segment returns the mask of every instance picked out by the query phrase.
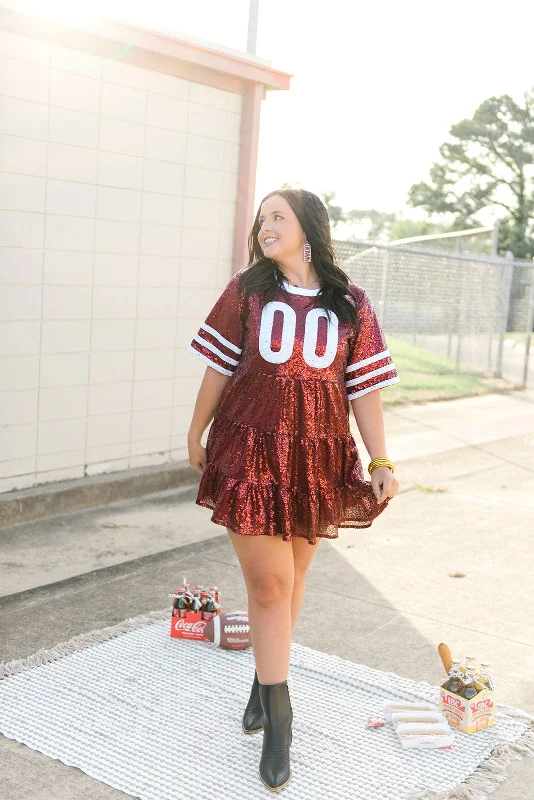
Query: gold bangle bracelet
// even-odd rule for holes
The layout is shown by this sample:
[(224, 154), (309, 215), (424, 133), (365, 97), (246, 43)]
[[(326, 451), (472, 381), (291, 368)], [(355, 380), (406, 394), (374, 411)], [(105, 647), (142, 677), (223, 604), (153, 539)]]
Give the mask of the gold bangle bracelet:
[(375, 458), (369, 463), (368, 470), (369, 474), (372, 474), (373, 470), (378, 467), (385, 466), (389, 468), (394, 473), (394, 465), (389, 459), (385, 458)]

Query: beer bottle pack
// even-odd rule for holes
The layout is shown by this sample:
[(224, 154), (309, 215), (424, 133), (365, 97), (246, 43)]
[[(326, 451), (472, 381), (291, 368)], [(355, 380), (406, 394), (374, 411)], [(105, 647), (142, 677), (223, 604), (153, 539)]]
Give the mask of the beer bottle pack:
[(192, 640), (208, 641), (203, 632), (208, 620), (223, 612), (219, 603), (219, 591), (215, 585), (206, 590), (201, 584), (197, 584), (192, 592), (189, 585), (184, 577), (183, 585), (173, 593), (167, 596), (173, 599), (170, 634), (172, 638), (180, 638)]
[(473, 733), (495, 725), (495, 709), (494, 700), (495, 688), (493, 678), (491, 674), (489, 662), (481, 662), (479, 671), (477, 670), (474, 656), (467, 656), (465, 668), (461, 664), (461, 659), (453, 658), (449, 676), (440, 688), (440, 709), (446, 717), (451, 727), (467, 733)]

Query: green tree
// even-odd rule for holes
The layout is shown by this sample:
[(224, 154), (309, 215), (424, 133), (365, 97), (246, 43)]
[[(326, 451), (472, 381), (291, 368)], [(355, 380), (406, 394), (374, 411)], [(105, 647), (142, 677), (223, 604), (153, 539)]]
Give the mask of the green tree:
[[(317, 192), (318, 195), (324, 203), (327, 210), (333, 229), (337, 226), (339, 222), (345, 222), (345, 215), (341, 206), (335, 204), (334, 200), (337, 192), (330, 190), (324, 190), (321, 192)], [(301, 182), (285, 182), (279, 187), (283, 189), (290, 188), (303, 188)]]
[(464, 119), (451, 127), (450, 134), (453, 140), (440, 145), (441, 161), (435, 162), (430, 171), (430, 181), (413, 184), (409, 191), (409, 204), (413, 207), (421, 206), (430, 214), (453, 214), (453, 222), (449, 229), (456, 230), (482, 226), (476, 216), (482, 209), (495, 206), (505, 209), (506, 213), (501, 219), (499, 235), (499, 253), (504, 254), (510, 249), (516, 258), (534, 258), (534, 174), (533, 170), (534, 120), (534, 89), (524, 93), (524, 104), (520, 104), (507, 94), (485, 100), (476, 110), (472, 119)]
[(341, 206), (333, 203), (336, 195), (336, 191), (331, 191), (325, 190), (319, 194), (325, 205), (331, 222), (331, 226), (335, 229), (340, 222), (346, 222), (345, 215)]
[(366, 221), (368, 225), (367, 239), (371, 241), (379, 241), (389, 238), (388, 233), (391, 226), (396, 220), (396, 213), (381, 212), (375, 209), (353, 209), (345, 213), (345, 222), (349, 225)]
[(448, 231), (447, 226), (427, 221), (419, 221), (406, 218), (402, 213), (392, 212), (382, 212), (375, 209), (354, 209), (344, 213), (344, 221), (349, 224), (353, 224), (366, 221), (368, 227), (367, 238), (371, 241), (388, 241), (415, 236)]
[(427, 235), (445, 232), (449, 230), (447, 226), (434, 223), (427, 221), (416, 221), (399, 215), (391, 226), (389, 232), (389, 240), (394, 241), (400, 239), (418, 236)]

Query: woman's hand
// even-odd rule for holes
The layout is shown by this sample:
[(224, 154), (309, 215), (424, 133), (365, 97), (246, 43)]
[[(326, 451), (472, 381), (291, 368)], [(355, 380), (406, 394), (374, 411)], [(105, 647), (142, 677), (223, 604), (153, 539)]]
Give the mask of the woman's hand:
[(201, 444), (199, 440), (188, 436), (189, 464), (194, 470), (202, 474), (207, 464), (207, 451)]
[(371, 478), (372, 487), (378, 502), (383, 503), (387, 497), (392, 498), (396, 495), (399, 485), (399, 484), (391, 470), (385, 466), (383, 467), (377, 467), (372, 471)]

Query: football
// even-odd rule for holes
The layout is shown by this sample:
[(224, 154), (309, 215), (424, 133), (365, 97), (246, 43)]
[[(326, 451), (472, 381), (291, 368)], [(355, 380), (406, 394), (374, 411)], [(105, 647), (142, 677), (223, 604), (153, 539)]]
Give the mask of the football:
[(204, 628), (203, 634), (207, 640), (219, 647), (232, 650), (240, 650), (248, 648), (252, 645), (247, 611), (234, 611), (232, 612), (224, 612), (215, 616), (208, 620)]

